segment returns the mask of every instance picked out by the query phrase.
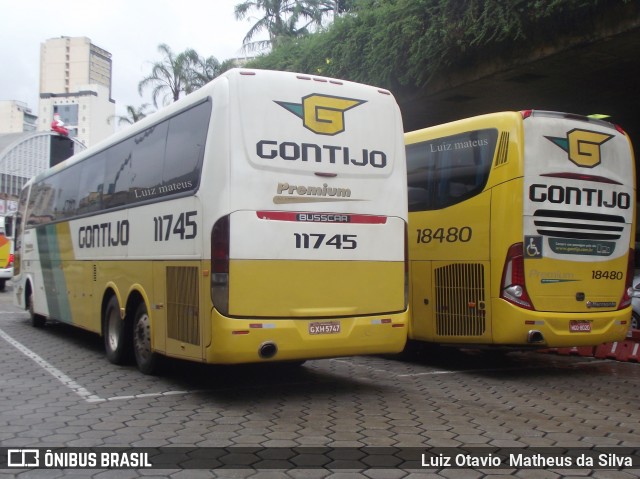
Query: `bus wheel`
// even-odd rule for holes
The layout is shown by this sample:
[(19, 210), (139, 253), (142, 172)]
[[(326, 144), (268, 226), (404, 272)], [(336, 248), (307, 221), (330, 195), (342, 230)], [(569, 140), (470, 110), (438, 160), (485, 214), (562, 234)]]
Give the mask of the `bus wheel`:
[(130, 348), (129, 331), (127, 330), (125, 321), (120, 318), (119, 305), (116, 297), (112, 296), (108, 303), (105, 310), (103, 334), (107, 359), (114, 364), (123, 364), (127, 361)]
[(28, 309), (30, 315), (32, 326), (38, 328), (43, 328), (46, 322), (46, 317), (35, 313), (34, 310), (34, 306), (33, 293), (29, 291), (27, 299)]
[(635, 311), (632, 312), (631, 329), (634, 330), (640, 330), (640, 314), (639, 314)]
[(144, 302), (141, 302), (136, 311), (133, 326), (133, 340), (135, 357), (138, 369), (145, 374), (153, 374), (157, 371), (159, 359), (157, 353), (152, 352), (151, 343), (151, 321)]
[(6, 283), (6, 279), (0, 279), (0, 291), (3, 292), (5, 291)]

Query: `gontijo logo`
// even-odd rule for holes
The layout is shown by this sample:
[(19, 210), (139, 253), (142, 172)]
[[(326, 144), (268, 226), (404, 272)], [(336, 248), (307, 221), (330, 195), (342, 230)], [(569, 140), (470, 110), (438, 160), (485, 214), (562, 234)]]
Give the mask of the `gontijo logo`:
[(294, 103), (279, 101), (274, 101), (284, 108), (302, 119), (305, 127), (315, 133), (325, 135), (335, 135), (344, 131), (345, 127), (344, 113), (349, 110), (366, 102), (367, 101), (340, 97), (317, 94), (312, 94), (302, 98), (302, 103)]
[[(352, 135), (347, 134), (338, 137), (344, 144), (326, 144), (322, 141), (318, 143), (302, 140), (301, 136), (285, 141), (270, 139), (261, 139), (256, 142), (256, 157), (266, 160), (273, 160), (278, 159), (292, 162), (332, 164), (350, 166), (370, 167), (382, 169), (388, 165), (388, 158), (385, 152), (377, 149), (369, 148), (360, 148), (351, 146), (359, 142), (382, 141), (386, 139), (384, 135), (380, 138), (368, 132), (364, 134), (357, 129), (351, 128)], [(303, 120), (304, 127), (313, 132), (322, 135), (333, 136), (345, 131), (349, 131), (345, 126), (345, 112), (367, 102), (363, 100), (317, 94), (311, 94), (302, 98), (302, 103), (294, 103), (274, 100), (274, 102)], [(278, 133), (293, 135), (300, 132), (292, 132), (290, 128), (282, 128), (277, 123)], [(350, 146), (344, 145), (348, 142)]]
[(544, 136), (549, 140), (567, 152), (569, 160), (581, 167), (592, 168), (600, 164), (601, 160), (601, 153), (600, 146), (613, 137), (612, 135), (587, 130), (575, 129), (567, 133), (567, 138)]

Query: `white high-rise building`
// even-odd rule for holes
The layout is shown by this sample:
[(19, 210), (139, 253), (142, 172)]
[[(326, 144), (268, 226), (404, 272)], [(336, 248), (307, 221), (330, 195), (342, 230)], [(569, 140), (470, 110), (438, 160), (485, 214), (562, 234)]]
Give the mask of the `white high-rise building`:
[(26, 103), (15, 100), (0, 100), (0, 134), (9, 133), (17, 133), (35, 131), (37, 118), (26, 104)]
[(41, 46), (40, 65), (40, 95), (37, 131), (50, 131), (54, 114), (59, 113), (64, 125), (69, 131), (71, 136), (88, 146), (96, 143), (114, 133), (114, 121), (109, 121), (115, 114), (115, 102), (111, 97), (112, 65), (111, 54), (105, 50), (92, 44), (89, 38), (85, 37), (63, 37), (46, 40)]

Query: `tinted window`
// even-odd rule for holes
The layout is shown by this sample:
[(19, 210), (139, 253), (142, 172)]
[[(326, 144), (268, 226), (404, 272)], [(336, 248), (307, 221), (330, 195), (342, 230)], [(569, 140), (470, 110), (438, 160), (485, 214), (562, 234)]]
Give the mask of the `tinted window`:
[(419, 211), (439, 209), (458, 203), (479, 193), (483, 190), (488, 178), (495, 151), (498, 133), (496, 128), (469, 132), (410, 145), (406, 147), (409, 200), (409, 211)]
[(57, 191), (55, 198), (54, 211), (54, 220), (62, 219), (74, 216), (77, 206), (78, 180), (73, 170), (67, 169), (55, 175)]
[(104, 201), (104, 208), (111, 208), (151, 198), (158, 195), (162, 179), (163, 164), (166, 144), (167, 121), (141, 132), (139, 135), (128, 139), (109, 149), (107, 153), (107, 167), (106, 178), (108, 178)]
[(121, 207), (134, 203), (159, 197), (170, 197), (195, 191), (198, 186), (212, 106), (211, 101), (205, 101), (98, 153), (33, 185), (29, 205), (28, 225), (36, 225), (94, 212)]
[(96, 211), (102, 209), (102, 198), (106, 161), (106, 152), (101, 152), (96, 155), (80, 163), (76, 167), (76, 175), (78, 175), (77, 169), (81, 168), (79, 175), (79, 184), (76, 214), (80, 215)]
[(163, 176), (163, 189), (168, 193), (183, 190), (195, 190), (198, 185), (209, 121), (211, 113), (211, 102), (205, 102), (180, 115), (170, 119)]
[(29, 216), (27, 220), (27, 225), (36, 225), (50, 223), (53, 219), (53, 214), (52, 214), (55, 195), (55, 189), (53, 180), (49, 178), (32, 186), (32, 189), (29, 204)]

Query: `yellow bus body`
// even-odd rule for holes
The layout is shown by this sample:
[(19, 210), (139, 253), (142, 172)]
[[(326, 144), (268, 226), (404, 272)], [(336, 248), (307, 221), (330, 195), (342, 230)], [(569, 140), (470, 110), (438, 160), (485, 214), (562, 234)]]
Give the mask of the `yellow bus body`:
[[(520, 112), (506, 112), (480, 116), (404, 134), (408, 157), (410, 292), (411, 320), (408, 339), (444, 344), (452, 344), (521, 347), (561, 347), (594, 345), (623, 339), (629, 328), (631, 309), (626, 290), (633, 275), (633, 233), (635, 229), (635, 201), (633, 157), (628, 137), (608, 126), (540, 112), (525, 120)], [(606, 181), (602, 177), (612, 178), (624, 192), (625, 223), (620, 223), (621, 237), (611, 258), (587, 249), (610, 244), (614, 241), (555, 238), (555, 234), (578, 238), (578, 234), (566, 231), (575, 220), (565, 220), (549, 234), (525, 233), (528, 215), (524, 214), (529, 188), (537, 195), (542, 187), (535, 181), (527, 187), (525, 163), (535, 161), (536, 148), (546, 148), (549, 142), (550, 156), (557, 152), (558, 167), (541, 172), (570, 186), (566, 176), (584, 174), (584, 182)], [(435, 193), (427, 200), (423, 196), (431, 194), (415, 187), (428, 184), (438, 186), (437, 181), (425, 180), (429, 174), (448, 179), (446, 168), (455, 168), (456, 156), (446, 157), (449, 140), (458, 141), (476, 131), (484, 131), (495, 140), (484, 161), (486, 178), (477, 185), (468, 176), (462, 179), (476, 188), (472, 195), (459, 200), (448, 198), (450, 204), (440, 203)], [(618, 142), (602, 145), (602, 167), (582, 170), (566, 159), (566, 152), (537, 132), (534, 120), (542, 124), (550, 122), (558, 138), (574, 129), (605, 131)], [(507, 253), (515, 244), (521, 253), (525, 247), (523, 263), (527, 294), (534, 308), (527, 309), (504, 299), (503, 286)], [(553, 215), (554, 208), (562, 214), (572, 209), (587, 212), (597, 208), (564, 204), (546, 205), (536, 213)], [(539, 245), (543, 254), (527, 257), (525, 236)], [(439, 155), (447, 160), (429, 167), (429, 155)], [(607, 171), (607, 161), (620, 162), (622, 167)], [(533, 125), (534, 133), (524, 136), (527, 122)], [(606, 227), (596, 223), (593, 238)], [(560, 195), (560, 187), (551, 189), (552, 193)], [(542, 138), (535, 145), (535, 134)], [(551, 198), (559, 203), (560, 196)]]

